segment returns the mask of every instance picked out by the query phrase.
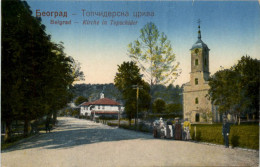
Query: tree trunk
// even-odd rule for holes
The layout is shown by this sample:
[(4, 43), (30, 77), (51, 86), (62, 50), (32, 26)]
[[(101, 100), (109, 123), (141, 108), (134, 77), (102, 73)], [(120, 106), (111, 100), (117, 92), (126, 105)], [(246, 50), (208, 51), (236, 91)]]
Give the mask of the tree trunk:
[(5, 134), (4, 138), (4, 142), (8, 142), (10, 140), (11, 136), (11, 125), (12, 121), (6, 121)]
[(240, 120), (241, 122), (240, 117), (240, 112), (238, 115), (239, 119), (238, 117), (238, 125), (240, 125)]
[(24, 122), (24, 136), (28, 136), (30, 129), (30, 123), (28, 119), (25, 119)]
[(131, 118), (129, 118), (129, 126), (131, 126)]
[(53, 114), (53, 125), (54, 127), (57, 121), (57, 111), (54, 111)]

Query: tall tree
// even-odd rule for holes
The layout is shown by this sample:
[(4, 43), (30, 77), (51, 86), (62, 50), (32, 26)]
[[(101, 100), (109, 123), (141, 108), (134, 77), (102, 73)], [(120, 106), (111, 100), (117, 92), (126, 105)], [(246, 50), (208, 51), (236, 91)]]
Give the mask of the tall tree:
[(29, 6), (26, 2), (22, 2), (18, 0), (9, 1), (5, 0), (2, 4), (2, 67), (2, 118), (6, 123), (6, 141), (10, 136), (11, 132), (10, 125), (12, 121), (17, 119), (24, 120), (24, 134), (28, 135), (30, 121), (41, 117), (47, 114), (48, 115), (55, 114), (55, 110), (59, 109), (65, 105), (71, 96), (70, 87), (74, 80), (83, 73), (75, 73), (78, 68), (73, 68), (73, 59), (64, 53), (62, 44), (55, 44), (50, 41), (50, 36), (45, 33), (45, 26), (41, 23), (41, 19), (33, 17)]
[(150, 101), (150, 97), (148, 92), (149, 90), (149, 85), (143, 81), (140, 74), (140, 70), (134, 62), (123, 62), (123, 64), (119, 65), (118, 66), (118, 71), (116, 74), (114, 81), (115, 85), (122, 94), (123, 98), (125, 101), (125, 110), (127, 115), (130, 122), (131, 124), (131, 119), (135, 117), (136, 117), (136, 106), (137, 98), (136, 100), (137, 94), (137, 90), (133, 89), (133, 85), (143, 86), (142, 87), (144, 88), (139, 90), (139, 97), (140, 101), (138, 106), (140, 110), (141, 111), (147, 109), (149, 105)]
[(209, 82), (210, 87), (209, 92), (210, 98), (213, 104), (218, 106), (218, 109), (220, 113), (230, 114), (235, 116), (236, 120), (240, 123), (240, 116), (244, 114), (249, 112), (249, 110), (253, 110), (253, 113), (257, 115), (258, 112), (255, 112), (259, 106), (258, 102), (259, 98), (259, 66), (260, 64), (258, 60), (243, 56), (238, 64), (234, 65), (231, 69), (227, 69), (216, 72), (210, 79)]
[(243, 92), (246, 97), (246, 101), (248, 101), (247, 109), (246, 113), (252, 115), (256, 118), (258, 118), (259, 114), (259, 95), (260, 89), (259, 91), (260, 85), (260, 61), (256, 59), (251, 58), (250, 56), (246, 55), (241, 58), (236, 65), (232, 67), (232, 70), (236, 71), (240, 76), (240, 82), (241, 88)]
[(128, 52), (130, 58), (141, 68), (145, 75), (151, 87), (151, 91), (150, 93), (153, 99), (153, 85), (171, 83), (178, 77), (179, 73), (178, 68), (180, 64), (175, 62), (175, 55), (173, 52), (171, 44), (167, 37), (164, 33), (160, 33), (158, 29), (153, 22), (148, 23), (140, 30), (141, 34), (139, 38), (132, 43), (130, 43), (128, 47), (129, 47)]

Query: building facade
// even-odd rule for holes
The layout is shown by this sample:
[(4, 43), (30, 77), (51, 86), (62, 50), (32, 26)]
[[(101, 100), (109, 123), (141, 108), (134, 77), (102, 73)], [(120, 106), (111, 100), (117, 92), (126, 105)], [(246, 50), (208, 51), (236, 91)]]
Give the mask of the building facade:
[(115, 101), (108, 98), (105, 98), (103, 93), (100, 94), (100, 99), (97, 100), (92, 102), (85, 102), (80, 105), (80, 115), (89, 116), (117, 116), (117, 115), (122, 113), (124, 108), (121, 105), (121, 104)]
[(190, 81), (184, 85), (183, 98), (183, 111), (184, 109), (183, 118), (186, 119), (193, 123), (198, 122), (210, 122), (214, 121), (218, 123), (219, 117), (215, 106), (213, 106), (207, 95), (209, 88), (208, 81), (210, 76), (209, 67), (209, 52), (210, 50), (206, 44), (201, 40), (201, 35), (200, 26), (199, 24), (198, 38), (197, 42), (194, 44), (190, 50), (191, 52), (191, 64)]

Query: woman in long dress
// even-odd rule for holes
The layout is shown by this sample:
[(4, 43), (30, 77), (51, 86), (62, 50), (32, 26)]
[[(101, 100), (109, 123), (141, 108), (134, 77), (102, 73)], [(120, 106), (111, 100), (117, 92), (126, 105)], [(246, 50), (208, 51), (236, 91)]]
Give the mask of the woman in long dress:
[(190, 140), (191, 138), (190, 134), (191, 126), (190, 122), (186, 119), (183, 125), (183, 127), (185, 134), (185, 139), (183, 140)]

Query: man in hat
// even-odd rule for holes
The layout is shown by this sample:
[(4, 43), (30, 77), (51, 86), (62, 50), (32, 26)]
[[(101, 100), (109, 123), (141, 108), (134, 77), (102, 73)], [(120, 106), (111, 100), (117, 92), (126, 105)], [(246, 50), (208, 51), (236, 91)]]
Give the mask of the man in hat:
[(227, 118), (225, 114), (223, 117), (223, 119), (222, 134), (224, 138), (225, 147), (228, 148), (229, 146), (229, 138), (228, 138), (230, 131), (230, 125), (227, 121)]

